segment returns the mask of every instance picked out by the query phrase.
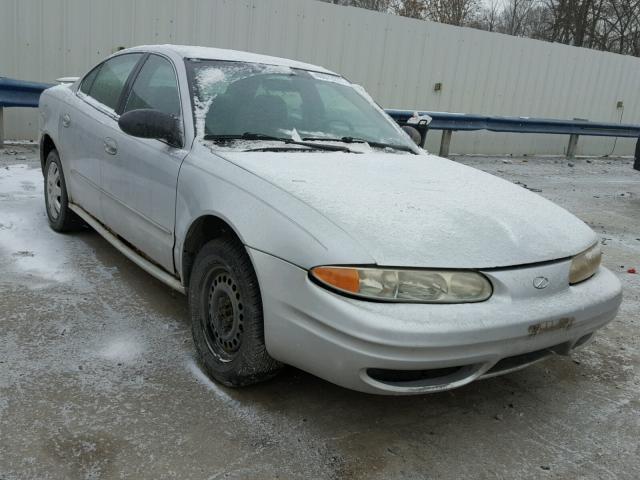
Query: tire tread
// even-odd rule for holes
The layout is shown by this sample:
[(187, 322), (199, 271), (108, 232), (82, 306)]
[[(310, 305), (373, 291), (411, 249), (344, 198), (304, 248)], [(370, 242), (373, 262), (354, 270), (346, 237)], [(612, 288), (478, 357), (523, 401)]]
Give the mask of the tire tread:
[[(250, 259), (242, 244), (233, 238), (219, 237), (206, 243), (197, 254), (191, 274), (188, 293), (193, 335), (200, 362), (206, 373), (219, 382), (229, 387), (241, 387), (268, 380), (277, 374), (282, 365), (268, 354), (265, 343), (262, 303), (258, 281)], [(232, 271), (238, 284), (246, 284), (242, 288), (243, 304), (252, 306), (253, 314), (250, 322), (245, 315), (245, 328), (241, 346), (237, 356), (230, 362), (224, 364), (216, 359), (206, 346), (201, 325), (203, 284), (209, 269), (216, 261), (223, 264)]]
[[(63, 233), (78, 231), (86, 228), (86, 223), (69, 208), (68, 195), (64, 173), (59, 155), (56, 149), (52, 149), (47, 156), (44, 172), (44, 190), (46, 212), (50, 227), (56, 232)], [(47, 184), (47, 176), (51, 162), (57, 163), (60, 174), (62, 195), (61, 193), (61, 205), (60, 212), (57, 219), (52, 219), (50, 215), (46, 190)]]

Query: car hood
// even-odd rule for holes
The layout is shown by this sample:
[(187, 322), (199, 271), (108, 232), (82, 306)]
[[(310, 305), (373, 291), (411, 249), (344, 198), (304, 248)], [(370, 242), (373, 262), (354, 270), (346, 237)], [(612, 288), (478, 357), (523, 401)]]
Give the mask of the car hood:
[(221, 156), (286, 191), (319, 212), (345, 231), (369, 253), (379, 265), (445, 268), (486, 268), (512, 266), (548, 261), (572, 256), (591, 246), (598, 239), (587, 225), (559, 206), (521, 187), (484, 172), (437, 156), (378, 153), (361, 154), (313, 152), (224, 152)]

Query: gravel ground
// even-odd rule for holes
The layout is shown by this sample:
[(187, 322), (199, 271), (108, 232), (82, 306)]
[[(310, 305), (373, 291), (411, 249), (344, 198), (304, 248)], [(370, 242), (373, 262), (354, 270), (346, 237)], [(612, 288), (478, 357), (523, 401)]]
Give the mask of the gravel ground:
[(640, 479), (640, 384), (639, 365), (640, 275), (627, 273), (628, 268), (640, 268), (640, 174), (632, 170), (630, 159), (582, 159), (574, 160), (464, 157), (457, 160), (525, 185), (573, 212), (592, 226), (602, 239), (605, 264), (620, 277), (626, 292), (620, 315), (590, 345), (570, 358), (557, 357), (512, 374), (478, 382), (454, 391), (418, 397), (388, 398), (348, 391), (291, 368), (272, 382), (242, 390), (229, 390), (212, 384), (195, 365), (185, 299), (145, 274), (93, 232), (61, 236), (48, 229), (42, 198), (42, 180), (35, 147), (10, 146), (0, 153), (0, 441), (0, 479), (220, 479), (326, 478), (335, 479), (546, 479)]

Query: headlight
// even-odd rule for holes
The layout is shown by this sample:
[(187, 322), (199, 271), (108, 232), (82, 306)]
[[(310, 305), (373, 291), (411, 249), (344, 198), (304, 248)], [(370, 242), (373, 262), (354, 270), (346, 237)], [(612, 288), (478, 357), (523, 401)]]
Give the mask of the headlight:
[(573, 257), (570, 270), (569, 283), (572, 285), (583, 281), (594, 275), (600, 266), (602, 254), (599, 244), (596, 244), (585, 251)]
[(492, 285), (482, 274), (470, 271), (390, 269), (321, 266), (312, 269), (310, 273), (312, 278), (322, 285), (339, 292), (365, 299), (393, 302), (424, 303), (457, 303), (480, 302), (489, 298), (492, 293)]

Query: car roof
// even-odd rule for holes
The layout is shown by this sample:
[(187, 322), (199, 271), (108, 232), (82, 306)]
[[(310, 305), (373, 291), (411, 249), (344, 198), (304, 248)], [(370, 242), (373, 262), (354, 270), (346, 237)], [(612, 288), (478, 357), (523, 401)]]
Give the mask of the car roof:
[(325, 73), (335, 75), (337, 74), (323, 67), (293, 60), (284, 58), (265, 55), (242, 51), (209, 47), (166, 44), (162, 45), (145, 45), (129, 48), (118, 53), (138, 51), (166, 53), (171, 53), (176, 54), (184, 58), (188, 58), (212, 60), (239, 61), (289, 67)]

